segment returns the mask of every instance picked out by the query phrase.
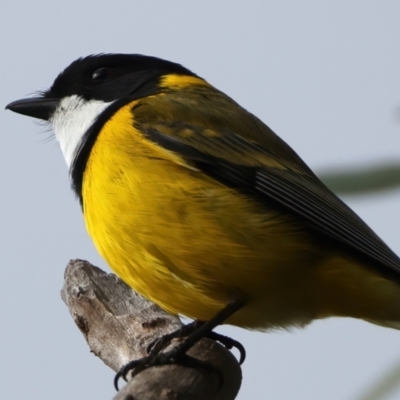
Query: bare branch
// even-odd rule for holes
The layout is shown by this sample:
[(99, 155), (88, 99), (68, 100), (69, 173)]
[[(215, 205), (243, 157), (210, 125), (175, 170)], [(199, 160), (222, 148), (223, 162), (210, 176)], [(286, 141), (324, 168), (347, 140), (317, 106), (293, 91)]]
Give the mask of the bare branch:
[[(61, 294), (76, 324), (83, 334), (92, 352), (116, 372), (129, 361), (146, 356), (146, 348), (154, 339), (178, 329), (181, 325), (178, 317), (170, 315), (135, 292), (113, 274), (107, 274), (84, 260), (73, 260), (68, 265), (65, 272), (65, 280)], [(187, 353), (191, 356), (210, 363), (217, 367), (222, 372), (223, 380), (221, 381), (217, 373), (204, 370), (175, 365), (149, 368), (132, 378), (128, 384), (115, 396), (113, 400), (187, 400), (233, 400), (239, 391), (241, 380), (241, 368), (233, 355), (221, 345), (207, 339), (203, 339)], [(172, 347), (180, 341), (175, 340)]]

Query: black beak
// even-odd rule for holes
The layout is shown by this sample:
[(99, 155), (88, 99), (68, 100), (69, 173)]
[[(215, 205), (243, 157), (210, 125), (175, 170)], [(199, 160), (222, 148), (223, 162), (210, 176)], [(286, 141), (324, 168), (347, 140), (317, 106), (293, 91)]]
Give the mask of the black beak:
[(18, 100), (11, 103), (6, 106), (6, 108), (17, 113), (44, 120), (48, 120), (54, 112), (58, 105), (60, 101), (59, 99), (37, 97), (35, 98), (31, 98)]

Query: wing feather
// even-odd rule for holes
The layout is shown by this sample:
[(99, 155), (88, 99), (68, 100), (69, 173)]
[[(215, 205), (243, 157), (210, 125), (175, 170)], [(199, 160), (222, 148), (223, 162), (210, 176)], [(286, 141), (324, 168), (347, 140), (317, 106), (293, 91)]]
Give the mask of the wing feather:
[[(312, 228), (372, 261), (387, 269), (389, 273), (400, 274), (400, 259), (356, 214), (323, 184), (296, 154), (263, 123), (220, 92), (204, 101), (202, 93), (190, 92), (184, 94), (192, 101), (182, 102), (180, 92), (165, 95), (154, 104), (149, 100), (133, 111), (135, 125), (152, 141), (168, 150), (175, 152), (215, 179), (237, 189), (246, 191), (262, 202), (273, 202), (300, 217)], [(234, 114), (226, 112), (229, 108), (234, 110)], [(197, 104), (197, 109), (193, 111), (193, 104)], [(151, 107), (152, 113), (146, 112)], [(197, 118), (198, 113), (204, 118)]]

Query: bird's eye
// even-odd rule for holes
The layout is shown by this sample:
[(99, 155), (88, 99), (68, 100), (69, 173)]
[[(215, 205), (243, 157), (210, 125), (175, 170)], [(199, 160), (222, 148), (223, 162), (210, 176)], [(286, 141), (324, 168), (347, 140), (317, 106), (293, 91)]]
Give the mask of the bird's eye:
[(95, 81), (104, 80), (111, 77), (113, 75), (114, 71), (110, 68), (105, 67), (101, 67), (101, 68), (96, 69), (93, 73), (91, 77), (92, 80)]

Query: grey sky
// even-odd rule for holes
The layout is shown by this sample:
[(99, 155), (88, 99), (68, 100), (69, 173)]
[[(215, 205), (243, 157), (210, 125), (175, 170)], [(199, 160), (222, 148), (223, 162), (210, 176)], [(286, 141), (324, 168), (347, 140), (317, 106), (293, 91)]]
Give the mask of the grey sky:
[[(2, 2), (0, 15), (1, 85), (0, 97), (2, 105), (48, 87), (59, 72), (77, 57), (100, 52), (144, 53), (180, 62), (228, 94), (263, 120), (283, 138), (317, 171), (329, 167), (364, 164), (400, 158), (400, 50), (400, 1), (347, 0), (327, 1), (314, 0), (232, 1), (144, 1), (123, 0), (112, 2), (72, 0), (61, 2), (46, 0)], [(0, 397), (18, 399), (111, 399), (114, 393), (112, 385), (113, 372), (89, 352), (82, 336), (75, 326), (59, 296), (65, 266), (70, 258), (84, 258), (104, 269), (106, 265), (97, 254), (85, 231), (79, 205), (70, 191), (66, 166), (55, 141), (46, 142), (51, 133), (31, 120), (3, 110), (1, 120), (1, 181), (3, 185), (0, 210), (1, 259), (0, 302), (2, 309), (0, 337)], [(354, 400), (371, 384), (400, 361), (400, 332), (352, 320), (332, 319), (315, 323), (303, 330), (273, 333), (255, 333), (228, 327), (220, 330), (243, 342), (249, 354), (243, 369), (244, 383), (238, 399), (309, 400)], [(400, 254), (400, 194), (398, 190), (361, 199), (345, 199), (396, 252)]]

